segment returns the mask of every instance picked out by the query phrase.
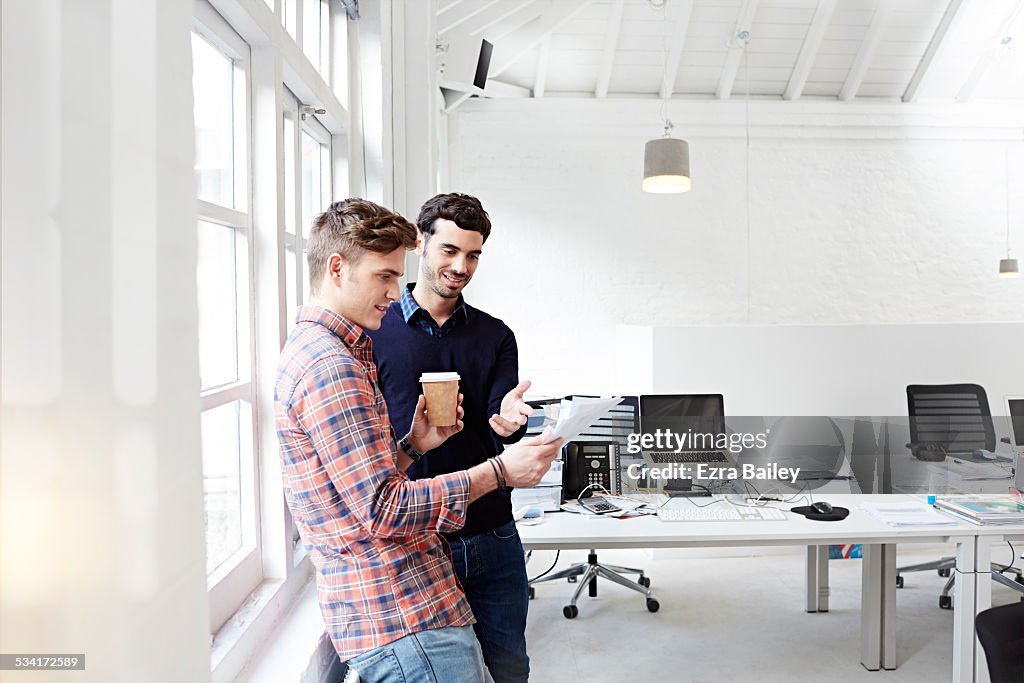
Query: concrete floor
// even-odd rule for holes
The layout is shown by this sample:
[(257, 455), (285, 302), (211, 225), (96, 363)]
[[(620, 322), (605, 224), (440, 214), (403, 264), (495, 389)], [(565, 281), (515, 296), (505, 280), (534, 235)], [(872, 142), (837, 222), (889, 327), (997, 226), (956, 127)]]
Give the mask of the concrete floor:
[[(759, 555), (754, 547), (748, 556), (735, 556), (745, 551), (670, 551), (671, 559), (652, 559), (650, 551), (599, 551), (600, 561), (645, 569), (661, 607), (658, 613), (648, 613), (641, 594), (601, 581), (597, 598), (580, 597), (578, 618), (568, 621), (561, 613), (576, 584), (555, 581), (538, 585), (530, 609), (527, 631), (532, 683), (579, 681), (661, 681), (787, 683), (810, 681), (934, 682), (951, 680), (952, 612), (938, 608), (938, 596), (945, 581), (934, 572), (907, 574), (905, 587), (897, 592), (897, 670), (871, 673), (859, 664), (861, 560), (831, 560), (830, 613), (810, 614), (803, 611), (803, 549), (772, 549), (773, 554)], [(898, 554), (898, 566), (927, 561), (951, 554), (952, 546), (916, 546)], [(535, 552), (527, 567), (531, 577), (543, 572), (554, 561), (554, 551)], [(562, 551), (557, 570), (586, 559), (587, 551)], [(1009, 589), (993, 585), (993, 604), (1005, 604), (1021, 597)], [(993, 558), (1007, 562), (1011, 553), (1007, 547)]]

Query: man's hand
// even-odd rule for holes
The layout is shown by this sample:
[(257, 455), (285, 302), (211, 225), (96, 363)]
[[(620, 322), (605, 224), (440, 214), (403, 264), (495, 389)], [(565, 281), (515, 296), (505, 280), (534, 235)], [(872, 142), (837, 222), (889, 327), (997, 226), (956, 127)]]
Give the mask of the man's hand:
[(556, 458), (563, 443), (563, 438), (542, 445), (538, 436), (522, 441), (508, 448), (498, 456), (505, 467), (506, 475), (506, 484), (511, 487), (522, 488), (529, 488), (537, 485), (543, 476), (550, 468), (552, 461)]
[(500, 414), (491, 415), (489, 422), (494, 432), (503, 438), (511, 435), (527, 422), (527, 418), (533, 413), (533, 408), (523, 400), (523, 396), (531, 384), (531, 380), (525, 380), (514, 388), (503, 398), (500, 408)]
[(456, 425), (444, 427), (430, 427), (427, 416), (425, 396), (421, 394), (417, 402), (409, 435), (413, 447), (424, 453), (439, 446), (451, 436), (462, 430), (463, 426), (464, 409), (462, 408), (463, 394), (459, 393), (458, 400)]

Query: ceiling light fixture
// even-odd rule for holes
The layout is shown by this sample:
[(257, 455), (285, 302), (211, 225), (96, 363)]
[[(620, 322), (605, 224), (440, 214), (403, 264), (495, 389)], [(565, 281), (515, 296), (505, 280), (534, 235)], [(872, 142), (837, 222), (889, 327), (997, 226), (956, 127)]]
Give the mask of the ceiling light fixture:
[[(644, 155), (644, 175), (641, 189), (646, 193), (667, 194), (687, 192), (691, 190), (689, 151), (688, 143), (684, 140), (671, 137), (672, 123), (666, 116), (667, 98), (663, 98), (661, 112), (664, 128), (663, 137), (646, 141)], [(657, 3), (651, 0), (651, 4), (654, 9), (662, 11), (664, 20), (663, 35), (663, 69), (667, 69), (667, 34), (666, 29), (668, 25), (667, 10), (667, 0)]]

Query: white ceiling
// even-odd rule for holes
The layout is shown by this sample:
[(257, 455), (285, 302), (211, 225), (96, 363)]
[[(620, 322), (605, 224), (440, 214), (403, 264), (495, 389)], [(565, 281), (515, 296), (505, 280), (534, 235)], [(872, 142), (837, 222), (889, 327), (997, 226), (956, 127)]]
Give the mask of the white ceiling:
[[(1024, 101), (1024, 0), (438, 0), (436, 23), (440, 43), (452, 54), (467, 48), (475, 54), (482, 38), (494, 43), (486, 97), (622, 97), (708, 99), (753, 96), (787, 100), (894, 101)], [(747, 42), (737, 37), (749, 31)]]

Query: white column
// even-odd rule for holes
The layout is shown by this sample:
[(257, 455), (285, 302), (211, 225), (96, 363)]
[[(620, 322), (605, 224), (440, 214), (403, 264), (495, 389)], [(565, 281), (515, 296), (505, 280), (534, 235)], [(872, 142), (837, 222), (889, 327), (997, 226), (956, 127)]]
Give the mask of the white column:
[(3, 227), (2, 232), (2, 423), (0, 449), (0, 536), (3, 540), (3, 570), (0, 576), (0, 652), (85, 653), (87, 673), (81, 680), (195, 682), (209, 681), (209, 639), (198, 399), (195, 205), (190, 44), (191, 3), (150, 0), (38, 0), (2, 4)]

